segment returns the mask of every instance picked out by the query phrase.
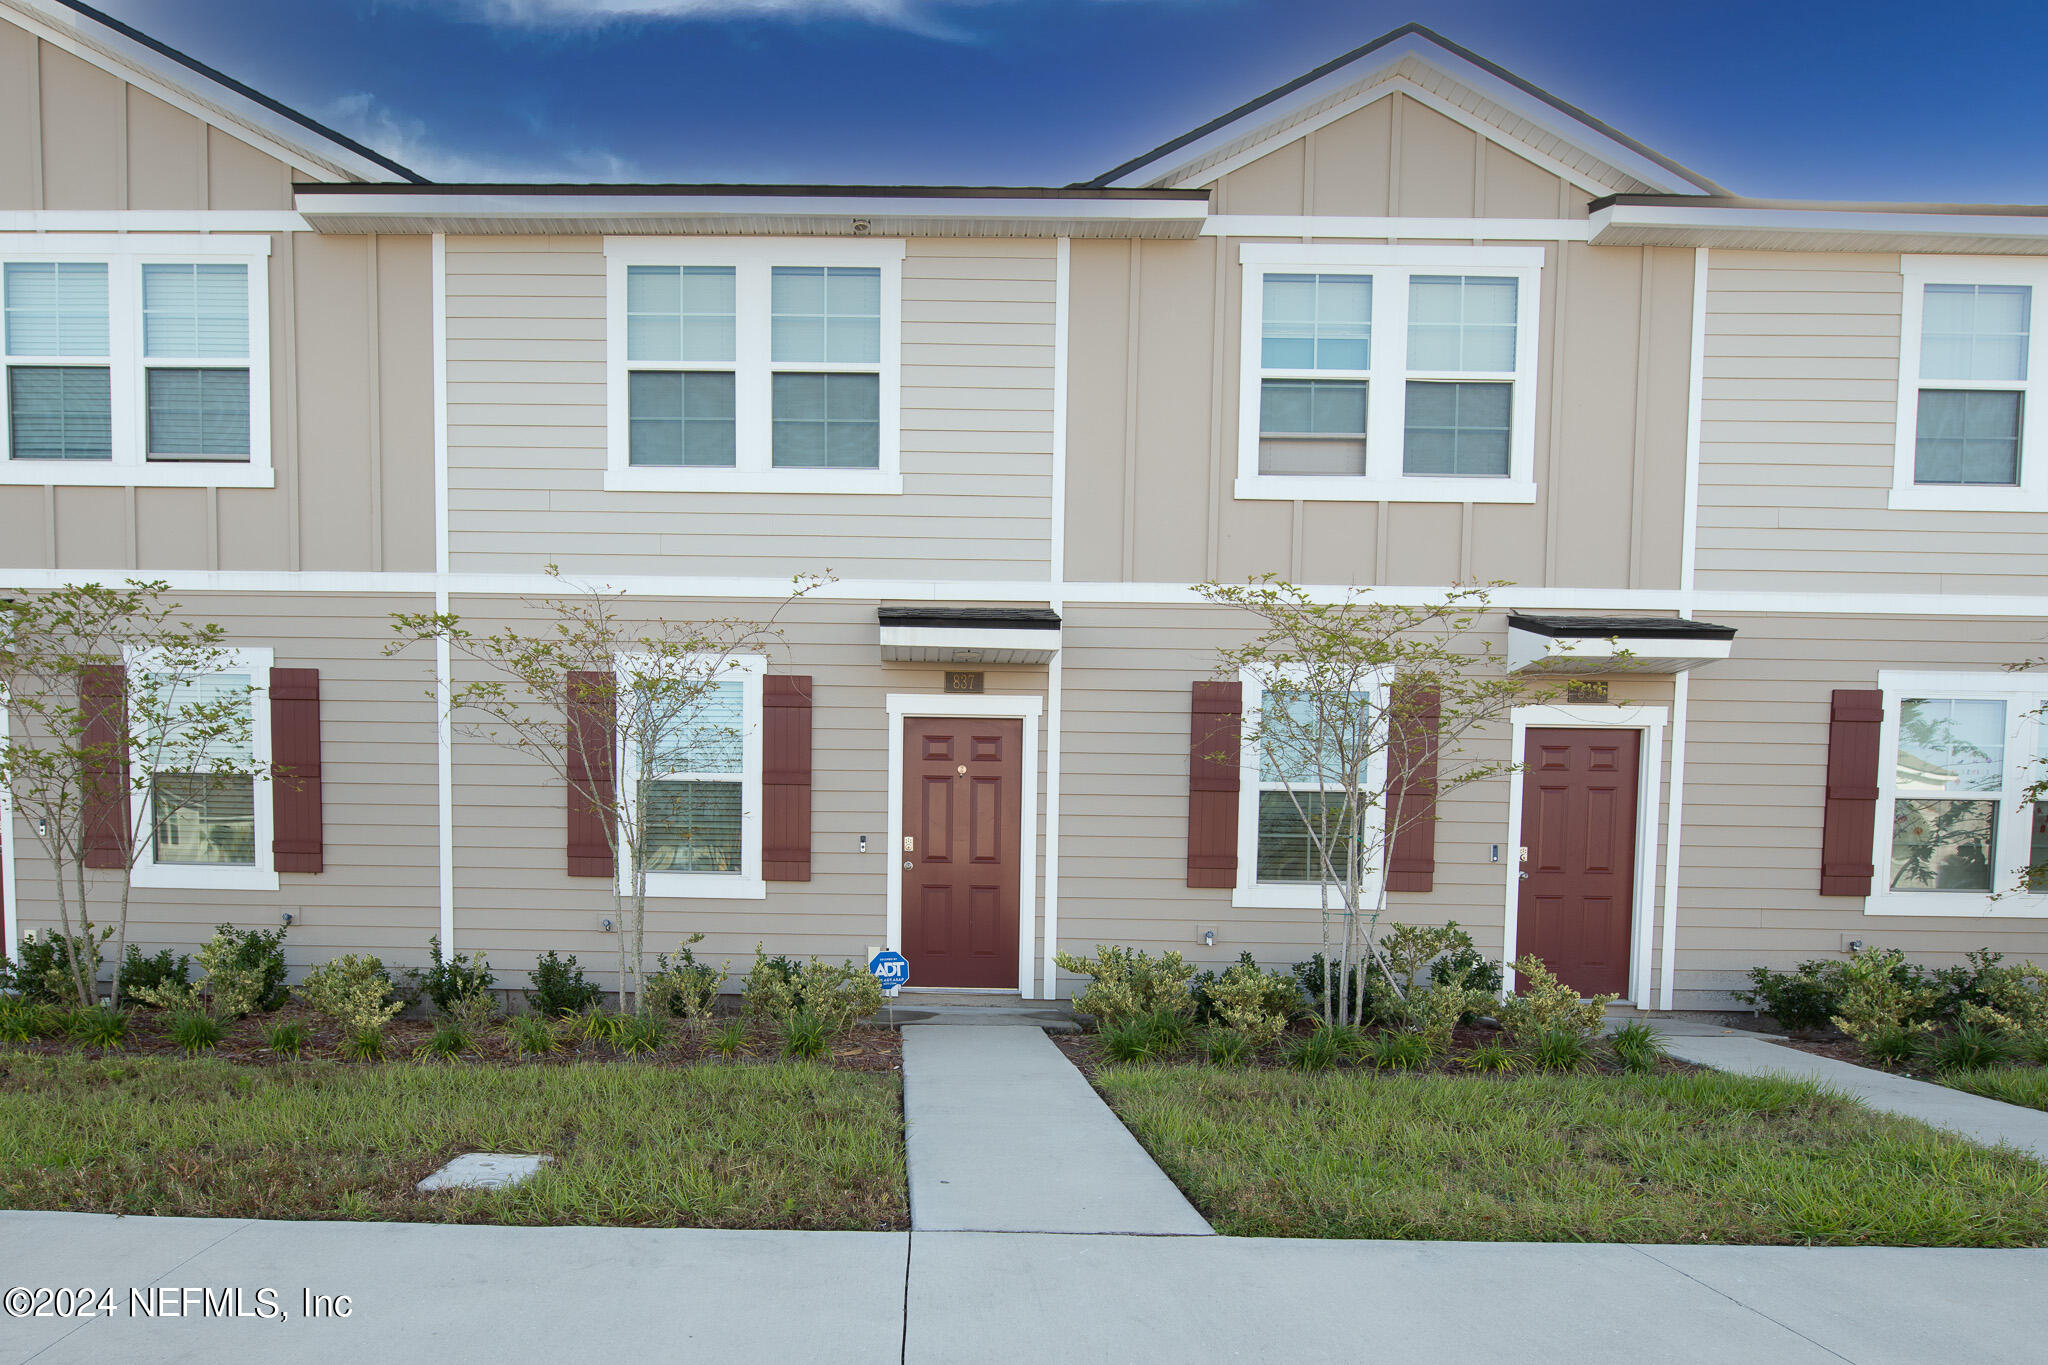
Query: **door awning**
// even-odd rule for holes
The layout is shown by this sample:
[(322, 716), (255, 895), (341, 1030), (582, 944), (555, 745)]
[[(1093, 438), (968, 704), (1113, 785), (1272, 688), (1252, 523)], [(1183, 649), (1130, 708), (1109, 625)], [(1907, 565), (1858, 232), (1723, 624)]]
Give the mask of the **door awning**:
[(1003, 665), (1048, 663), (1061, 647), (1061, 620), (1057, 612), (1044, 608), (950, 607), (879, 607), (881, 656), (883, 661)]
[(1510, 613), (1507, 659), (1508, 672), (1528, 674), (1583, 675), (1625, 673), (1677, 673), (1729, 657), (1736, 628), (1679, 617), (1637, 616), (1542, 616)]

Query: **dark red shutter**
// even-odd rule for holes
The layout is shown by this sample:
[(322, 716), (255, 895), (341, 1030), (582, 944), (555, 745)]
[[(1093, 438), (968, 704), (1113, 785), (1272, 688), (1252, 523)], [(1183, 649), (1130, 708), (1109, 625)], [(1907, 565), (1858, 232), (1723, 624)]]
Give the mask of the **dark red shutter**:
[(764, 678), (763, 713), (763, 877), (765, 881), (808, 882), (811, 876), (812, 678), (799, 675), (770, 675)]
[(319, 670), (304, 668), (273, 668), (270, 673), (271, 738), (275, 775), (273, 791), (275, 869), (279, 872), (318, 873), (324, 871), (324, 819), (323, 815)]
[(125, 742), (125, 669), (119, 664), (86, 665), (80, 672), (78, 685), (84, 745), (88, 747), (83, 775), (83, 825), (85, 864), (89, 868), (125, 869), (130, 835), (130, 782)]
[(1440, 692), (1434, 687), (1396, 684), (1389, 740), (1389, 797), (1386, 816), (1390, 824), (1399, 819), (1388, 845), (1387, 890), (1405, 892), (1427, 892), (1433, 889), (1440, 712)]
[(1242, 716), (1242, 685), (1236, 682), (1196, 681), (1192, 693), (1188, 841), (1186, 885), (1197, 888), (1230, 888), (1236, 886)]
[(616, 818), (614, 758), (616, 703), (614, 674), (602, 671), (573, 671), (567, 677), (566, 771), (567, 775), (566, 846), (568, 876), (612, 878), (616, 868), (611, 838)]
[(1821, 895), (1869, 896), (1874, 874), (1872, 859), (1880, 766), (1880, 734), (1883, 718), (1883, 692), (1876, 690), (1836, 689), (1832, 698), (1822, 846), (1820, 888)]

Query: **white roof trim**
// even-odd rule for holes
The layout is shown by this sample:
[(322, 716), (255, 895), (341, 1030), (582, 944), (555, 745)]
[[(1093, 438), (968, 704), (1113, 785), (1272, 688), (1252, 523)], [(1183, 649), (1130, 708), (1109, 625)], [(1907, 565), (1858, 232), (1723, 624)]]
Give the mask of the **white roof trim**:
[(1733, 247), (1765, 249), (1920, 251), (1939, 253), (2048, 254), (2048, 217), (1957, 212), (1616, 204), (1597, 209), (1590, 217), (1593, 244), (1629, 246), (1650, 245)]
[(0, 16), (38, 37), (322, 182), (352, 181), (391, 182), (402, 179), (390, 169), (170, 59), (131, 38), (53, 0), (0, 0)]
[(1677, 673), (1731, 657), (1733, 639), (1646, 636), (1632, 635), (1625, 630), (1612, 637), (1553, 637), (1522, 627), (1510, 620), (1506, 671), (1517, 674), (1586, 675), (1609, 673)]
[[(1420, 96), (1432, 107), (1474, 127), (1558, 174), (1559, 163), (1501, 129), (1489, 127), (1394, 69), (1411, 59), (1575, 148), (1581, 149), (1637, 184), (1676, 194), (1704, 189), (1642, 153), (1419, 34), (1408, 34), (1215, 130), (1201, 138), (1105, 183), (1115, 186), (1206, 184), (1222, 173), (1392, 92), (1394, 80), (1402, 93)], [(1573, 170), (1568, 177), (1582, 186), (1615, 193), (1622, 184), (1588, 186), (1586, 171)], [(1384, 85), (1352, 103), (1342, 93), (1364, 85)], [(1310, 112), (1332, 99), (1340, 101), (1334, 109)], [(1255, 145), (1233, 154), (1230, 149), (1250, 139)], [(1244, 124), (1257, 119), (1247, 134)]]

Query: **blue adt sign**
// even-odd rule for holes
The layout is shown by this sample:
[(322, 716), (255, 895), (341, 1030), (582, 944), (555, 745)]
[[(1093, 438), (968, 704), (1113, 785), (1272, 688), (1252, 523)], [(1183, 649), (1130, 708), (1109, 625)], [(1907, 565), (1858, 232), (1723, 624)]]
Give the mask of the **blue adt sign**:
[(868, 969), (884, 988), (893, 988), (907, 985), (909, 978), (909, 963), (903, 955), (894, 951), (886, 950), (876, 954), (869, 962)]

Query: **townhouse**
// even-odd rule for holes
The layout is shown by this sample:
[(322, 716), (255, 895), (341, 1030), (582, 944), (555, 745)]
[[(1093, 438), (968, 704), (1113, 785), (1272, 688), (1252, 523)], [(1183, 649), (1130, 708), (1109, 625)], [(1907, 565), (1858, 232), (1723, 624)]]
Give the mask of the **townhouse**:
[[(414, 962), (432, 934), (516, 980), (548, 948), (609, 962), (612, 857), (556, 781), (501, 751), (460, 738), (430, 696), (461, 664), (426, 647), (387, 657), (391, 612), (443, 609), (483, 623), (530, 621), (550, 563), (671, 620), (768, 613), (804, 571), (835, 577), (782, 615), (783, 640), (733, 679), (743, 741), (714, 771), (682, 772), (695, 812), (650, 871), (653, 946), (702, 930), (711, 957), (905, 950), (917, 984), (1059, 995), (1053, 952), (1107, 942), (1285, 964), (1313, 952), (1322, 928), (1286, 803), (1258, 765), (1210, 762), (1203, 729), (1256, 703), (1256, 687), (1216, 677), (1215, 649), (1248, 629), (1192, 587), (1270, 573), (1320, 589), (1428, 599), (1456, 581), (1506, 580), (1485, 627), (1509, 667), (1588, 681), (1572, 701), (1524, 707), (1489, 742), (1522, 770), (1446, 797), (1386, 871), (1396, 919), (1466, 924), (1489, 953), (1540, 952), (1571, 981), (1655, 1009), (1723, 1006), (1746, 970), (1884, 942), (1937, 962), (1977, 947), (2048, 956), (2048, 899), (2009, 891), (2048, 842), (2028, 802), (2045, 684), (2004, 668), (2039, 651), (2048, 502), (2048, 403), (2030, 397), (2048, 218), (1999, 206), (1775, 204), (1745, 200), (1428, 30), (1403, 28), (1080, 186), (1020, 187), (441, 185), (67, 0), (0, 0), (0, 267), (4, 267), (5, 459), (0, 461), (0, 581), (24, 591), (81, 579), (164, 578), (194, 616), (228, 626), (257, 695), (259, 752), (318, 778), (223, 791), (198, 819), (161, 823), (135, 875), (134, 939), (190, 947), (218, 921), (290, 925), (296, 967), (348, 950)], [(0, 841), (6, 941), (53, 918), (49, 866), (15, 821)]]

